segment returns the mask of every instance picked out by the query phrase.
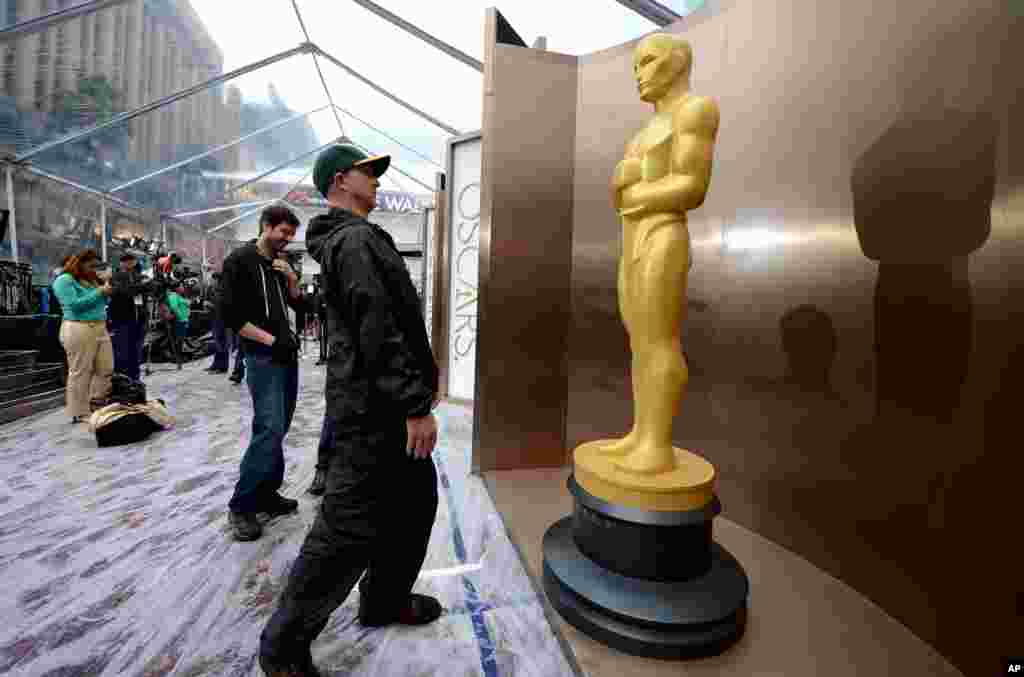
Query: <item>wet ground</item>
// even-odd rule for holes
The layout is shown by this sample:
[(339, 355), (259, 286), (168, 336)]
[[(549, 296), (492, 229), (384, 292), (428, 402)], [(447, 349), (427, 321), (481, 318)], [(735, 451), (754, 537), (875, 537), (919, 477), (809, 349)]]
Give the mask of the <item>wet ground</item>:
[[(267, 522), (263, 538), (253, 543), (235, 543), (229, 535), (226, 508), (249, 435), (252, 405), (246, 388), (202, 371), (206, 363), (193, 363), (180, 372), (166, 366), (146, 379), (150, 398), (163, 398), (177, 421), (175, 428), (136, 445), (99, 449), (86, 426), (72, 426), (61, 411), (15, 422), (0, 428), (0, 674), (39, 677), (197, 677), (262, 675), (256, 664), (258, 638), (316, 511), (318, 500), (304, 493), (312, 479), (323, 412), (323, 369), (303, 360), (299, 404), (286, 446), (287, 468), (282, 494), (300, 500), (299, 513)], [(479, 479), (469, 475), (471, 412), (444, 404), (439, 409), (440, 439), (434, 456), (439, 470), (441, 501), (427, 559), (415, 590), (439, 597), (448, 612), (435, 624), (422, 628), (363, 629), (355, 620), (356, 591), (336, 612), (313, 648), (313, 657), (325, 676), (349, 675), (390, 677), (486, 675), (548, 677), (572, 674), (495, 508)]]

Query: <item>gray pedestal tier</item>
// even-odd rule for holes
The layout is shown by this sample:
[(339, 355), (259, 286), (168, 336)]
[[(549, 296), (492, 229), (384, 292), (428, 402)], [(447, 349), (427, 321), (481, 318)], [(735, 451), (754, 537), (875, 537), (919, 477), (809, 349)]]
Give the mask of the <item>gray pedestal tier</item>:
[(692, 658), (720, 654), (742, 637), (745, 627), (749, 581), (739, 562), (712, 539), (711, 521), (720, 510), (717, 498), (705, 509), (682, 512), (646, 511), (609, 504), (583, 490), (571, 476), (567, 482), (576, 504), (573, 515), (556, 522), (544, 536), (544, 586), (551, 603), (568, 622), (595, 639), (629, 654), (666, 659)]

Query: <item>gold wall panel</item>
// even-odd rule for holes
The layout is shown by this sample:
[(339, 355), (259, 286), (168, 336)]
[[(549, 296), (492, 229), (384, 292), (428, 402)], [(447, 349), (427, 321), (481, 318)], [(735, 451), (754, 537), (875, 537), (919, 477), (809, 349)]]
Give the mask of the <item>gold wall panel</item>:
[[(689, 214), (694, 256), (684, 342), (690, 373), (689, 390), (675, 425), (675, 442), (714, 463), (726, 516), (795, 551), (866, 594), (970, 674), (993, 674), (1001, 655), (1018, 651), (1024, 632), (1024, 584), (1019, 572), (1024, 541), (1009, 531), (1021, 516), (1019, 478), (1024, 474), (1017, 420), (1024, 397), (1024, 85), (1017, 64), (1024, 63), (1024, 5), (1010, 1), (779, 1), (730, 2), (670, 28), (690, 41), (694, 50), (693, 92), (717, 98), (722, 114), (711, 187), (704, 207)], [(630, 426), (629, 351), (617, 309), (615, 285), (620, 229), (609, 203), (608, 181), (627, 140), (650, 113), (637, 99), (631, 71), (632, 42), (579, 59), (573, 222), (572, 318), (569, 333), (567, 449), (591, 438), (622, 435)]]
[(567, 401), (567, 336), (570, 307), (573, 168), (576, 102), (576, 58), (496, 42), (496, 10), (488, 11), (488, 45), (485, 63), (478, 323), (473, 465), (477, 471), (562, 465), (565, 452), (565, 421)]
[[(710, 191), (704, 207), (689, 214), (693, 256), (684, 343), (691, 378), (673, 440), (714, 463), (725, 516), (796, 552), (862, 592), (971, 675), (995, 674), (1002, 655), (1019, 653), (1024, 630), (1024, 539), (1020, 539), (1020, 412), (1024, 397), (1024, 37), (1024, 0), (860, 0), (719, 1), (671, 26), (694, 46), (693, 92), (717, 98), (722, 114)], [(492, 10), (486, 40), (479, 333), (474, 464), (477, 469), (538, 467), (568, 462), (568, 450), (588, 439), (622, 435), (630, 424), (629, 348), (617, 310), (616, 281), (620, 228), (610, 204), (609, 180), (629, 136), (649, 117), (630, 72), (634, 42), (578, 58), (497, 44)]]

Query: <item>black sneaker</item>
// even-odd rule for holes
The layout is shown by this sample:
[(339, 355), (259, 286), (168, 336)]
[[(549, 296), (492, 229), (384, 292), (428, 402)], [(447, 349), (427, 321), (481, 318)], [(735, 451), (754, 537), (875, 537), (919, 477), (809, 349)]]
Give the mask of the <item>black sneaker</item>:
[(256, 518), (255, 513), (242, 513), (231, 511), (229, 513), (229, 521), (236, 541), (251, 541), (256, 540), (262, 535), (262, 528)]
[(381, 627), (393, 624), (413, 626), (430, 624), (439, 619), (444, 613), (444, 609), (438, 600), (432, 597), (413, 593), (409, 595), (408, 605), (396, 614), (387, 616), (371, 613), (369, 609), (372, 605), (367, 594), (366, 577), (360, 581), (359, 588), (360, 594), (357, 615), (360, 624), (366, 627)]
[(317, 469), (312, 483), (308, 490), (308, 493), (315, 496), (320, 496), (324, 494), (326, 490), (326, 472), (322, 469)]
[(299, 504), (297, 500), (287, 498), (275, 493), (268, 501), (267, 505), (262, 510), (272, 517), (290, 514), (297, 511)]
[(309, 657), (299, 663), (293, 663), (281, 664), (261, 653), (258, 660), (261, 669), (266, 677), (322, 677), (317, 670)]

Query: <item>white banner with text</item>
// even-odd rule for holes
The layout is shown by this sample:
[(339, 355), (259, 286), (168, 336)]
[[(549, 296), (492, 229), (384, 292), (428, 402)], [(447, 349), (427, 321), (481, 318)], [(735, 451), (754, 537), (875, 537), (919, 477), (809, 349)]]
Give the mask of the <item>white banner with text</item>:
[(452, 165), (449, 178), (449, 266), (450, 292), (448, 326), (448, 397), (466, 400), (474, 400), (479, 274), (479, 233), (481, 202), (481, 139), (477, 137), (452, 145)]

